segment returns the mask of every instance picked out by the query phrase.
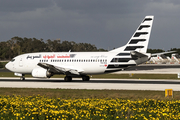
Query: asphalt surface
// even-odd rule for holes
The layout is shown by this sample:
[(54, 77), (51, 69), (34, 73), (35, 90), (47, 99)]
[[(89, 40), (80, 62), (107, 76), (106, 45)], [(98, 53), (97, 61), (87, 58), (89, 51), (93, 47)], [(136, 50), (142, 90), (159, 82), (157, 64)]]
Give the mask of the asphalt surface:
[(172, 89), (175, 91), (180, 91), (180, 80), (158, 80), (146, 79), (148, 80), (142, 79), (143, 80), (139, 79), (92, 79), (89, 81), (83, 81), (77, 78), (72, 80), (72, 82), (65, 82), (62, 78), (56, 79), (58, 78), (44, 79), (40, 79), (26, 78), (26, 80), (24, 81), (19, 80), (19, 78), (1, 78), (0, 81), (0, 87), (13, 88), (42, 88), (61, 89), (87, 89), (100, 90), (104, 89), (109, 90), (148, 90), (163, 91), (166, 89)]
[(12, 72), (6, 69), (2, 69), (1, 67), (0, 72)]
[(177, 84), (175, 85), (179, 84), (180, 86), (180, 80), (166, 80), (144, 79), (92, 79), (89, 81), (83, 81), (79, 78), (80, 79), (75, 78), (75, 80), (70, 81), (72, 82), (67, 82), (62, 79), (64, 78), (52, 78), (48, 79), (44, 78), (45, 79), (41, 78), (43, 79), (26, 78), (26, 80), (22, 81), (18, 78), (0, 78), (0, 82), (22, 82), (26, 83), (33, 82), (43, 83), (41, 82), (50, 83), (80, 83), (78, 84), (85, 83), (117, 83), (122, 84), (120, 83), (125, 83), (132, 84), (130, 83), (137, 84)]

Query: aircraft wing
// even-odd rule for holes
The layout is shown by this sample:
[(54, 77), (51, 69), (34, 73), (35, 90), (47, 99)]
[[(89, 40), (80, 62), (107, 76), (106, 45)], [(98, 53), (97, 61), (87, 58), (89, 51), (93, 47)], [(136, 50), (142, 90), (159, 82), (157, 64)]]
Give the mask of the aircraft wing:
[(70, 67), (56, 65), (52, 65), (47, 63), (38, 63), (38, 67), (39, 66), (43, 68), (48, 69), (49, 72), (57, 73), (66, 74), (66, 75), (69, 74), (76, 75), (80, 75), (81, 73), (82, 71), (83, 73), (83, 70), (77, 69)]

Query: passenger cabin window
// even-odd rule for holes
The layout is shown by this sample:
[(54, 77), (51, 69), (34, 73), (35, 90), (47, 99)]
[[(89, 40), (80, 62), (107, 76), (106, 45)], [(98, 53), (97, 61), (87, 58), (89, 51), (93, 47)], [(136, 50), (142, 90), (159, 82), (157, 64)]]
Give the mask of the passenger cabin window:
[[(65, 60), (61, 59), (56, 59), (54, 60), (49, 60), (52, 62), (98, 62), (102, 63), (103, 62), (107, 62), (107, 59), (63, 59)], [(110, 61), (113, 62), (127, 62), (132, 59), (130, 58), (114, 58)], [(48, 62), (48, 60), (38, 60), (41, 62)], [(11, 62), (15, 61), (15, 59), (12, 59)]]

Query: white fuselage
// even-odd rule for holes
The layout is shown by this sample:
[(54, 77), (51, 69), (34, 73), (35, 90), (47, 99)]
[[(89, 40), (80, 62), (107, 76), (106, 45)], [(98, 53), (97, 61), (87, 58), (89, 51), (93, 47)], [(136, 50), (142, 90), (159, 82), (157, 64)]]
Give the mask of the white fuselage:
[[(16, 73), (28, 74), (32, 74), (31, 73), (34, 68), (40, 67), (36, 64), (41, 63), (46, 63), (50, 64), (54, 66), (58, 66), (73, 69), (82, 70), (82, 74), (101, 74), (107, 72), (105, 71), (110, 71), (108, 72), (119, 70), (124, 68), (128, 66), (136, 65), (136, 63), (134, 60), (130, 60), (127, 62), (120, 62), (116, 61), (112, 62), (112, 59), (115, 58), (131, 58), (131, 56), (130, 55), (124, 56), (117, 56), (116, 57), (117, 53), (109, 52), (42, 52), (38, 53), (31, 53), (20, 55), (16, 57), (10, 62), (6, 65), (6, 68)], [(112, 67), (107, 67), (110, 66)]]

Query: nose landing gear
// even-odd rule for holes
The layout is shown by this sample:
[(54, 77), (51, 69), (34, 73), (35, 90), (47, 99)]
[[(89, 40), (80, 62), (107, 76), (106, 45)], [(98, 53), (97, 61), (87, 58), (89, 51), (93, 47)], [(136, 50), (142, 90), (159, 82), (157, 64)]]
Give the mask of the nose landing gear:
[(24, 81), (25, 79), (25, 75), (23, 73), (22, 76), (21, 75), (20, 80)]

